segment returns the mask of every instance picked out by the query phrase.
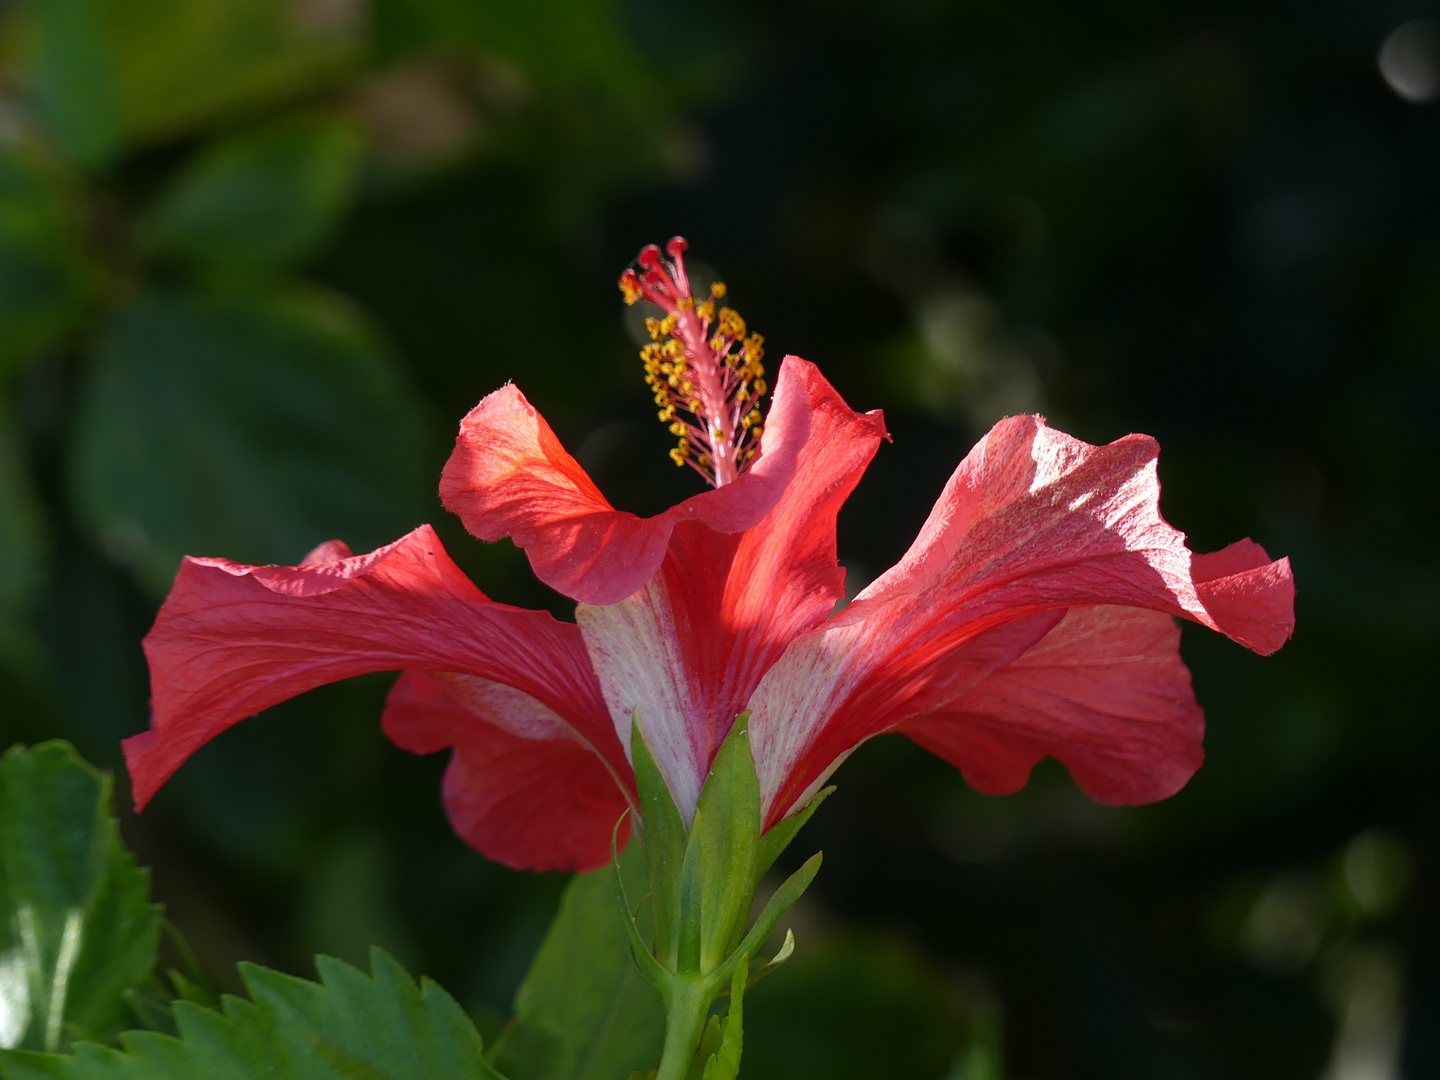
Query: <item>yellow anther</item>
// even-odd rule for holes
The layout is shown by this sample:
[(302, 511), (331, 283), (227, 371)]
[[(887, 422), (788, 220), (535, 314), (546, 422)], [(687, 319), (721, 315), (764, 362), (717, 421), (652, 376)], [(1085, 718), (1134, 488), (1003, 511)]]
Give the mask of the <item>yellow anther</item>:
[(746, 325), (743, 318), (733, 308), (725, 307), (720, 310), (719, 317), (719, 327), (720, 331), (734, 339), (744, 338), (746, 331)]
[[(761, 431), (760, 397), (769, 389), (762, 377), (763, 337), (748, 333), (745, 321), (734, 308), (716, 306), (728, 293), (724, 282), (713, 282), (704, 299), (682, 294), (678, 281), (667, 281), (664, 288), (646, 282), (632, 269), (622, 275), (619, 285), (628, 304), (655, 294), (649, 290), (658, 289), (665, 305), (674, 309), (661, 318), (647, 317), (643, 320), (649, 341), (640, 351), (645, 381), (652, 392), (657, 417), (679, 441), (669, 454), (676, 465), (692, 465), (714, 484), (722, 468), (729, 477), (735, 473), (726, 463), (743, 469), (755, 455)], [(718, 407), (743, 413), (732, 428), (722, 428), (709, 410)], [(718, 391), (723, 400), (710, 401)], [(707, 342), (703, 332), (711, 331)]]

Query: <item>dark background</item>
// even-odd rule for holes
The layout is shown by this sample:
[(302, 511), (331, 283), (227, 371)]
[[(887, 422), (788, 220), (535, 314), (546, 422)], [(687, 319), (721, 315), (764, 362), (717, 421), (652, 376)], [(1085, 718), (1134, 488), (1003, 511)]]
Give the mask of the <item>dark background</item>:
[[(796, 917), (799, 952), (747, 1008), (746, 1077), (1384, 1079), (1440, 1075), (1440, 789), (1436, 786), (1437, 392), (1440, 376), (1440, 27), (1409, 0), (1310, 3), (1012, 2), (673, 3), (607, 0), (49, 0), (0, 8), (0, 744), (66, 736), (95, 762), (119, 768), (119, 740), (146, 725), (146, 677), (138, 644), (183, 552), (289, 564), (332, 535), (363, 551), (428, 520), (489, 595), (566, 613), (512, 547), (471, 541), (437, 503), (435, 483), (459, 417), (489, 390), (515, 379), (620, 507), (650, 513), (697, 489), (694, 476), (669, 465), (614, 279), (642, 244), (682, 232), (771, 350), (815, 360), (855, 408), (883, 407), (892, 435), (840, 519), (841, 554), (859, 585), (902, 554), (953, 465), (994, 419), (1029, 410), (1092, 442), (1139, 430), (1160, 438), (1165, 514), (1205, 551), (1246, 535), (1293, 559), (1299, 592), (1295, 640), (1269, 660), (1187, 625), (1183, 648), (1208, 717), (1207, 765), (1181, 794), (1156, 807), (1116, 810), (1091, 805), (1052, 762), (1017, 797), (980, 798), (948, 767), (894, 736), (858, 752), (792, 857), (823, 847), (826, 867)], [(243, 957), (306, 973), (315, 950), (360, 960), (372, 941), (444, 984), (493, 1032), (565, 882), (488, 865), (450, 833), (438, 803), (442, 758), (410, 758), (379, 736), (386, 675), (322, 690), (242, 725), (204, 750), (127, 830), (173, 918), (223, 985)]]

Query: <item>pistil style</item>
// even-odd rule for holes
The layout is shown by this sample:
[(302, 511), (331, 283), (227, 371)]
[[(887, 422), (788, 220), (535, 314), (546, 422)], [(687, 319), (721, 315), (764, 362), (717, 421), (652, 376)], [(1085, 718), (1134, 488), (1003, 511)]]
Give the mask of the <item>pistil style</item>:
[(758, 449), (763, 424), (758, 402), (766, 392), (762, 336), (748, 332), (744, 319), (731, 307), (715, 307), (726, 295), (726, 286), (719, 281), (711, 285), (707, 299), (696, 301), (684, 264), (685, 239), (676, 236), (667, 243), (664, 256), (656, 245), (647, 245), (638, 256), (639, 271), (632, 267), (623, 272), (618, 284), (628, 305), (642, 299), (660, 307), (665, 317), (645, 320), (651, 340), (639, 353), (662, 420), (680, 440), (670, 455), (677, 465), (690, 465), (715, 488), (732, 481), (748, 468)]

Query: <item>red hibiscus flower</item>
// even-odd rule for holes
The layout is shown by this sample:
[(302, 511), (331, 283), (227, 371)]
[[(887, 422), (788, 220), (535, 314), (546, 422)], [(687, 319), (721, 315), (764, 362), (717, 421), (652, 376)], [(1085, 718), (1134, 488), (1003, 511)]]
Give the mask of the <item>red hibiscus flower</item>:
[(443, 798), (457, 832), (485, 855), (517, 868), (591, 868), (608, 859), (611, 828), (635, 795), (627, 750), (634, 717), (683, 815), (691, 815), (711, 762), (737, 715), (746, 709), (768, 827), (800, 807), (860, 742), (899, 730), (954, 764), (980, 792), (1015, 792), (1043, 756), (1061, 759), (1084, 792), (1106, 804), (1140, 803), (1173, 795), (1202, 763), (1203, 717), (1178, 651), (1177, 616), (1208, 626), (1263, 655), (1279, 649), (1294, 629), (1291, 567), (1246, 539), (1210, 555), (1194, 555), (1159, 514), (1155, 440), (1136, 435), (1093, 447), (1026, 415), (1000, 421), (960, 463), (907, 555), (834, 615), (845, 588), (835, 549), (836, 514), (885, 436), (881, 414), (852, 412), (810, 362), (785, 358), (762, 434), (755, 402), (765, 391), (761, 344), (732, 310), (692, 298), (678, 239), (662, 254), (650, 247), (621, 281), (628, 300), (647, 299), (664, 309), (642, 358), (662, 416), (681, 440), (673, 456), (717, 485), (648, 520), (612, 507), (514, 385), (492, 392), (465, 419), (440, 484), (443, 502), (481, 540), (513, 539), (542, 581), (577, 601), (575, 624), (491, 601), (457, 569), (428, 525), (363, 556), (332, 540), (295, 567), (247, 566), (216, 558), (187, 558), (144, 646), (152, 673), (153, 727), (124, 744), (140, 807), (193, 751), (236, 722), (316, 686), (370, 671), (401, 671), (382, 720), (392, 741), (420, 754), (453, 747)]

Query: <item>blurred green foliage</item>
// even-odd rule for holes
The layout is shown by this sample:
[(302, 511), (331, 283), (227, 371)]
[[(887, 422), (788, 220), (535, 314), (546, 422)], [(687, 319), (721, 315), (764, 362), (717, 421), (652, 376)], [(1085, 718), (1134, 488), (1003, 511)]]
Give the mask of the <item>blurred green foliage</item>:
[(141, 296), (122, 307), (102, 331), (94, 361), (78, 390), (71, 462), (74, 507), (113, 559), (133, 566), (157, 593), (164, 593), (182, 554), (224, 548), (244, 561), (267, 562), (303, 548), (318, 534), (354, 537), (357, 548), (378, 546), (425, 513), (424, 491), (434, 479), (426, 473), (418, 405), (369, 331), (349, 308), (328, 296), (295, 291), (212, 297), (178, 294)]
[[(641, 245), (681, 231), (773, 349), (815, 359), (854, 406), (884, 408), (892, 435), (841, 519), (841, 554), (858, 584), (899, 557), (968, 444), (997, 416), (1029, 409), (1094, 442), (1140, 429), (1161, 438), (1166, 514), (1206, 550), (1247, 534), (1294, 559), (1300, 592), (1297, 639), (1268, 661), (1188, 628), (1183, 646), (1210, 719), (1207, 766), (1181, 795), (1157, 807), (1106, 811), (1080, 798), (1061, 769), (1042, 767), (1021, 796), (987, 800), (903, 740), (881, 739), (858, 753), (777, 874), (826, 849), (794, 960), (755, 990), (742, 1075), (871, 1076), (882, 1053), (894, 1077), (1298, 1078), (1440, 1073), (1440, 798), (1434, 776), (1440, 476), (1432, 431), (1440, 381), (1440, 105), (1404, 99), (1376, 70), (1381, 42), (1427, 9), (1415, 0), (1231, 5), (1127, 2), (662, 4), (652, 0), (22, 0), (0, 9), (0, 743), (62, 735), (108, 766), (147, 716), (140, 639), (182, 553), (288, 563), (336, 535), (362, 551), (427, 520), (491, 596), (568, 614), (510, 546), (471, 542), (438, 506), (434, 484), (456, 421), (482, 394), (514, 378), (619, 506), (650, 513), (693, 491), (648, 403), (613, 281)], [(498, 1031), (565, 882), (489, 866), (453, 838), (437, 805), (441, 761), (406, 757), (379, 737), (385, 677), (324, 689), (245, 724), (197, 757), (126, 832), (215, 979), (234, 989), (237, 958), (301, 970), (320, 947), (358, 963), (376, 942), (455, 992), (488, 1038)]]
[(0, 150), (0, 375), (5, 374), (63, 336), (82, 315), (96, 276), (83, 248), (81, 212), (71, 178), (35, 149), (9, 144)]
[(336, 117), (300, 117), (244, 133), (204, 149), (174, 180), (153, 209), (145, 231), (152, 250), (173, 254), (209, 271), (256, 272), (277, 269), (311, 253), (323, 241), (348, 204), (363, 146), (355, 127)]

